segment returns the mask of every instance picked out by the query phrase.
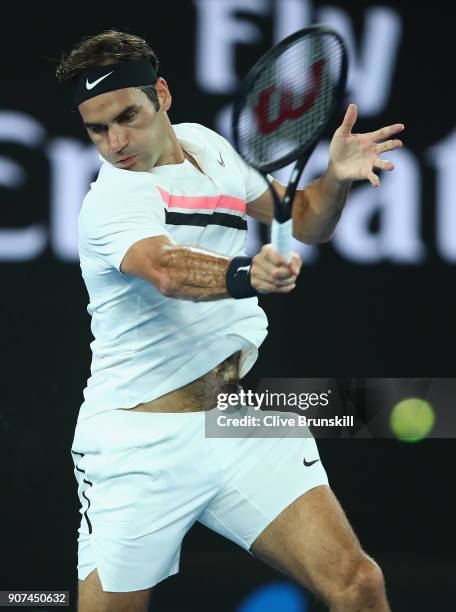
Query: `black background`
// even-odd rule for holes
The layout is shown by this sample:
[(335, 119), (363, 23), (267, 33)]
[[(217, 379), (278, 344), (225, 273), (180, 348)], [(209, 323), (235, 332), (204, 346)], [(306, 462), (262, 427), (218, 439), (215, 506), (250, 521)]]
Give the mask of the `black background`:
[[(1, 263), (2, 387), (0, 410), (2, 493), (0, 589), (75, 589), (78, 504), (69, 451), (76, 419), (90, 365), (88, 301), (77, 263), (63, 263), (49, 250), (31, 263)], [(421, 165), (422, 231), (427, 247), (427, 259), (420, 265), (402, 266), (386, 263), (368, 267), (343, 260), (329, 244), (323, 246), (317, 264), (304, 268), (296, 291), (290, 297), (271, 296), (261, 299), (270, 321), (270, 332), (248, 381), (266, 377), (454, 376), (454, 315), (456, 303), (455, 269), (437, 254), (434, 243), (435, 171), (424, 160)], [(411, 446), (392, 440), (321, 440), (319, 447), (331, 483), (363, 545), (384, 569), (393, 610), (453, 610), (456, 598), (454, 578), (454, 440), (427, 440)], [(72, 136), (87, 142), (77, 116), (70, 114), (54, 77), (57, 59), (82, 37), (113, 26), (146, 36), (161, 57), (161, 70), (174, 94), (171, 122), (194, 121), (213, 127), (214, 114), (230, 97), (202, 93), (195, 81), (195, 9), (192, 1), (131, 6), (100, 4), (27, 9), (27, 15), (11, 14), (1, 27), (2, 87), (0, 110), (21, 110), (44, 124), (49, 137)], [(425, 150), (454, 130), (454, 10), (450, 3), (381, 2), (383, 6), (393, 6), (402, 15), (403, 35), (389, 103), (383, 115), (358, 121), (357, 131), (367, 131), (398, 120), (406, 123), (405, 143), (421, 161)], [(229, 543), (198, 526), (186, 537), (181, 573), (158, 587), (154, 596), (157, 610), (235, 610), (241, 600), (257, 586), (280, 577)], [(0, 155), (19, 157), (30, 173), (30, 186), (17, 196), (0, 187), (0, 217), (3, 228), (48, 219), (49, 165), (40, 151), (25, 151), (16, 145), (0, 142)], [(240, 46), (237, 60), (240, 77), (270, 44), (271, 17), (256, 19), (266, 34), (263, 41), (252, 47)], [(367, 2), (331, 2), (350, 11), (358, 35)]]

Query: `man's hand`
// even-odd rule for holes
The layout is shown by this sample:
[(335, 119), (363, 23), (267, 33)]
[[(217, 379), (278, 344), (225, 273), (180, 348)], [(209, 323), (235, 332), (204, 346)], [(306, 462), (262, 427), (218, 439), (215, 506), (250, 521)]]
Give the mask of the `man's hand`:
[(394, 124), (366, 134), (352, 134), (351, 131), (357, 119), (357, 106), (351, 103), (347, 110), (342, 124), (335, 132), (331, 142), (329, 151), (330, 159), (328, 171), (339, 181), (369, 180), (374, 187), (379, 186), (380, 182), (378, 176), (374, 172), (374, 168), (389, 171), (394, 170), (394, 165), (390, 162), (379, 157), (381, 153), (396, 149), (402, 146), (401, 140), (389, 138), (404, 129), (404, 124)]
[(252, 286), (260, 293), (288, 293), (294, 289), (297, 277), (299, 275), (302, 263), (301, 259), (297, 253), (293, 253), (291, 262), (287, 263), (283, 256), (276, 252), (270, 243), (263, 246), (260, 252), (253, 258), (251, 267), (250, 276)]

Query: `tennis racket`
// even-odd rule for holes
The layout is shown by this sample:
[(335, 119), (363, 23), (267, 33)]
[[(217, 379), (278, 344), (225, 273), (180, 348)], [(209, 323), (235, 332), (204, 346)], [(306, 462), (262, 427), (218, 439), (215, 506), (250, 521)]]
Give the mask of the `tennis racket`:
[[(334, 112), (341, 104), (345, 89), (348, 62), (345, 45), (339, 34), (325, 25), (315, 25), (296, 32), (283, 40), (264, 55), (248, 73), (234, 102), (232, 127), (235, 147), (242, 158), (264, 176), (272, 193), (274, 204), (274, 218), (271, 230), (271, 241), (275, 249), (290, 262), (291, 256), (292, 226), (292, 205), (297, 186), (305, 166), (317, 143), (330, 121)], [(268, 174), (296, 161), (282, 202)]]

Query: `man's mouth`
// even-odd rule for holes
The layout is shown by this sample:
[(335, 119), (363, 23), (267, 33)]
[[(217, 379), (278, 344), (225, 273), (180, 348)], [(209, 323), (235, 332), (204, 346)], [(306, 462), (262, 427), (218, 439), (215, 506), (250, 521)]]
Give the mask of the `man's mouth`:
[(124, 167), (130, 165), (135, 162), (136, 157), (137, 156), (133, 155), (131, 156), (130, 156), (118, 161), (117, 163)]

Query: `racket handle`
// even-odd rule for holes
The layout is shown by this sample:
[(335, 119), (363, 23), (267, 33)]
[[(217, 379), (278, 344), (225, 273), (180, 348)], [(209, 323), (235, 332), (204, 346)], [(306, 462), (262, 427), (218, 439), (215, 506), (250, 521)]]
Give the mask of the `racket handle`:
[(276, 251), (283, 255), (287, 262), (291, 261), (292, 252), (291, 248), (292, 234), (292, 218), (283, 223), (279, 223), (276, 219), (273, 219), (271, 230), (271, 241), (272, 245)]

